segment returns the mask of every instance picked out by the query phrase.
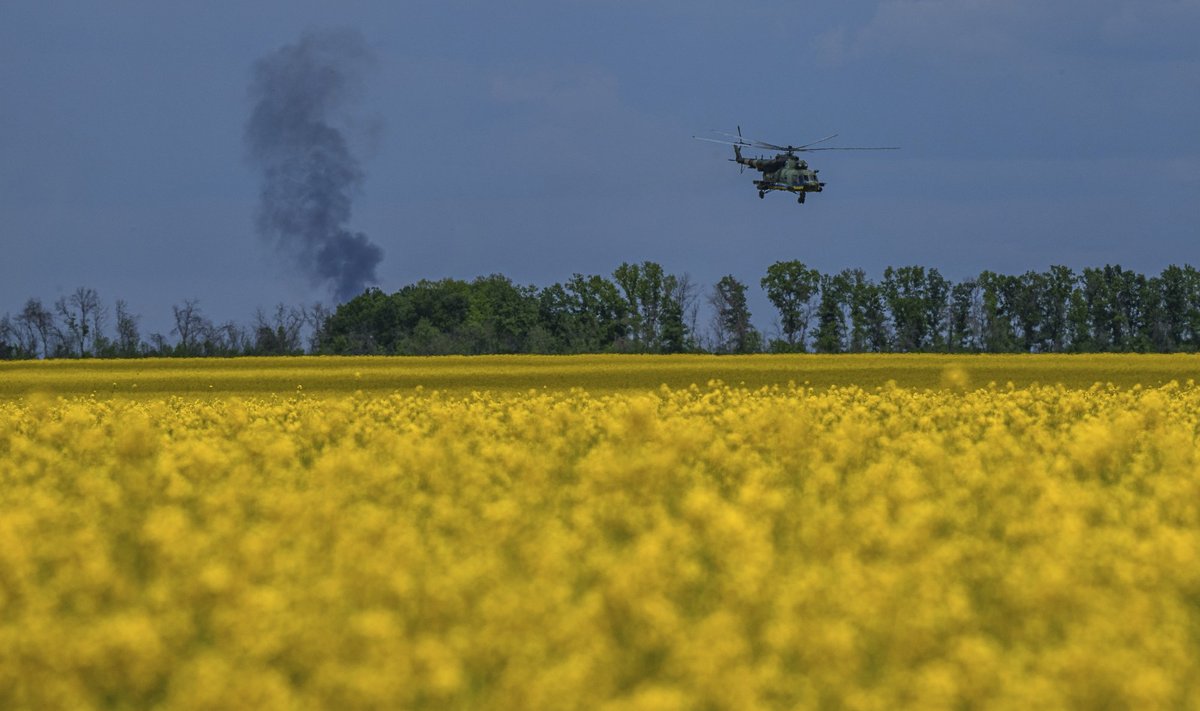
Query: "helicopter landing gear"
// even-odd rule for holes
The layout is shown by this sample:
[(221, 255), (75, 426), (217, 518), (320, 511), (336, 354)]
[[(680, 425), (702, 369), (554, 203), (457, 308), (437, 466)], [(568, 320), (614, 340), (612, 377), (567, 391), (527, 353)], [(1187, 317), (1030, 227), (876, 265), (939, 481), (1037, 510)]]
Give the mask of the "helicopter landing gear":
[(765, 197), (765, 191), (759, 189), (758, 194), (759, 198), (762, 199)]

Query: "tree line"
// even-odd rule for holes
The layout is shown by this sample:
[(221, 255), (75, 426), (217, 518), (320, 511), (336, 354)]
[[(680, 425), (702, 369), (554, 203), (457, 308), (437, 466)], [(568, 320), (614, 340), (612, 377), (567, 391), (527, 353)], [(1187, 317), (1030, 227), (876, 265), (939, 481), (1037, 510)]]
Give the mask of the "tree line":
[(117, 300), (113, 311), (103, 303), (96, 289), (81, 287), (47, 307), (39, 298), (29, 298), (19, 313), (0, 316), (0, 359), (188, 357), (259, 355), (290, 355), (311, 352), (311, 338), (306, 350), (303, 333), (324, 322), (329, 310), (319, 304), (300, 308), (278, 305), (272, 313), (257, 310), (250, 325), (244, 326), (231, 321), (215, 323), (204, 315), (196, 298), (171, 306), (174, 326), (168, 336), (156, 331), (143, 337), (139, 316), (132, 313), (124, 300)]
[(374, 287), (331, 310), (319, 305), (258, 310), (248, 326), (209, 321), (193, 299), (172, 307), (174, 325), (168, 337), (156, 332), (142, 339), (138, 319), (121, 300), (111, 314), (94, 289), (81, 287), (48, 307), (30, 298), (20, 312), (0, 317), (0, 358), (46, 358), (332, 354), (681, 353), (840, 352), (1193, 352), (1200, 349), (1200, 272), (1190, 266), (1169, 266), (1156, 276), (1147, 276), (1113, 265), (1076, 271), (1062, 265), (1012, 276), (989, 271), (956, 283), (924, 266), (887, 267), (878, 281), (859, 268), (824, 274), (794, 259), (771, 264), (758, 284), (775, 310), (775, 328), (764, 334), (752, 324), (747, 284), (728, 274), (704, 290), (686, 274), (670, 274), (657, 262), (623, 263), (609, 276), (574, 274), (569, 280), (542, 288), (517, 284), (499, 273), (467, 280), (422, 280), (390, 294)]

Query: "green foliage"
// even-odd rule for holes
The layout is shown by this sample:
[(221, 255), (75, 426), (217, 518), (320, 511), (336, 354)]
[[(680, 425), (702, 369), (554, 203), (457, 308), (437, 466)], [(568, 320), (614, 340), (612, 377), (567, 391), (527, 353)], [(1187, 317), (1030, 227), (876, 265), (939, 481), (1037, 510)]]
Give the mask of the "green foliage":
[(808, 267), (802, 262), (793, 260), (776, 262), (768, 267), (766, 276), (760, 281), (760, 286), (765, 290), (769, 300), (780, 311), (780, 325), (786, 342), (792, 350), (804, 352), (806, 337), (813, 310), (811, 301), (819, 292), (821, 281), (819, 272)]
[(826, 275), (821, 277), (821, 289), (817, 315), (818, 323), (814, 346), (816, 351), (822, 353), (836, 353), (843, 352), (846, 329), (846, 309), (851, 289), (850, 276), (844, 272), (837, 275)]
[(712, 318), (707, 334), (697, 333), (697, 292), (687, 275), (669, 274), (658, 262), (621, 263), (610, 277), (578, 274), (544, 288), (516, 284), (500, 273), (467, 280), (422, 280), (389, 294), (375, 287), (329, 311), (318, 305), (310, 309), (279, 306), (270, 318), (261, 312), (248, 330), (231, 323), (215, 324), (203, 316), (195, 299), (172, 306), (175, 341), (157, 332), (143, 340), (137, 317), (119, 299), (112, 315), (92, 289), (80, 287), (48, 308), (32, 297), (18, 313), (0, 315), (0, 359), (175, 357), (299, 354), (306, 351), (301, 334), (309, 328), (309, 352), (328, 354), (432, 355), (477, 354), (679, 353), (700, 351), (700, 336), (713, 352), (732, 353), (869, 352), (1194, 352), (1200, 349), (1200, 272), (1188, 265), (1172, 265), (1151, 277), (1110, 265), (1075, 272), (1062, 264), (1013, 276), (990, 271), (953, 283), (932, 268), (915, 265), (886, 268), (879, 283), (858, 268), (825, 275), (797, 260), (772, 263), (759, 283), (779, 315), (780, 337), (768, 340), (751, 324), (748, 287), (730, 274), (714, 284), (707, 300)]
[(681, 292), (681, 279), (665, 272), (660, 264), (647, 261), (639, 265), (623, 263), (614, 271), (613, 277), (624, 299), (623, 310), (626, 328), (623, 337), (616, 341), (617, 350), (628, 352), (670, 353), (686, 351), (690, 343), (689, 329), (684, 321), (684, 296)]
[(762, 350), (761, 337), (750, 321), (751, 315), (748, 307), (746, 295), (746, 285), (731, 275), (726, 275), (720, 279), (714, 287), (710, 300), (714, 310), (715, 351), (719, 353), (754, 353)]

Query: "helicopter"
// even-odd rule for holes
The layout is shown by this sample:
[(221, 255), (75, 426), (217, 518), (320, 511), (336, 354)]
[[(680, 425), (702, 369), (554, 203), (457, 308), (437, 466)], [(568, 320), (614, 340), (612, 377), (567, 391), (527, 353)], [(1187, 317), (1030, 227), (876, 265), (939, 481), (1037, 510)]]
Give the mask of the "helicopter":
[[(797, 157), (796, 153), (812, 151), (851, 150), (897, 150), (897, 147), (811, 147), (835, 138), (837, 133), (803, 145), (779, 145), (743, 137), (739, 125), (736, 134), (720, 131), (713, 132), (727, 138), (721, 139), (692, 136), (697, 140), (733, 145), (734, 158), (728, 159), (741, 165), (743, 170), (747, 166), (762, 173), (762, 178), (753, 181), (761, 200), (769, 191), (782, 191), (798, 195), (797, 202), (803, 205), (808, 192), (821, 192), (826, 184), (818, 179), (819, 170), (810, 168), (807, 162)], [(758, 148), (783, 152), (771, 158), (747, 158), (740, 153), (743, 147)]]

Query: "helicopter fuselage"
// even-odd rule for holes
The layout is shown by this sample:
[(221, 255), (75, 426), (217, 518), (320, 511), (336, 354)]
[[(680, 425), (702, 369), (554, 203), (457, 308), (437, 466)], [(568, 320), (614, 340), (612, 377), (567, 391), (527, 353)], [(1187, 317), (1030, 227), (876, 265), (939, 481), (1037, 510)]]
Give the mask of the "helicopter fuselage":
[(819, 181), (816, 170), (809, 168), (807, 162), (790, 153), (781, 153), (772, 158), (748, 158), (741, 156), (740, 146), (734, 146), (735, 162), (761, 172), (763, 178), (753, 181), (762, 198), (766, 192), (776, 190), (800, 194), (801, 203), (806, 192), (822, 192), (824, 183)]
[[(796, 154), (800, 152), (819, 151), (859, 151), (896, 150), (896, 147), (835, 147), (831, 146), (813, 147), (838, 136), (834, 134), (802, 145), (780, 145), (743, 137), (739, 126), (736, 134), (718, 131), (724, 138), (692, 137), (698, 140), (724, 144), (733, 146), (735, 157), (730, 160), (763, 173), (762, 177), (754, 183), (762, 199), (768, 191), (783, 191), (798, 195), (798, 202), (803, 203), (808, 192), (822, 192), (824, 184), (817, 176), (818, 171), (809, 167), (806, 161), (799, 159)], [(741, 147), (752, 147), (780, 151), (772, 158), (748, 158), (741, 155)]]

